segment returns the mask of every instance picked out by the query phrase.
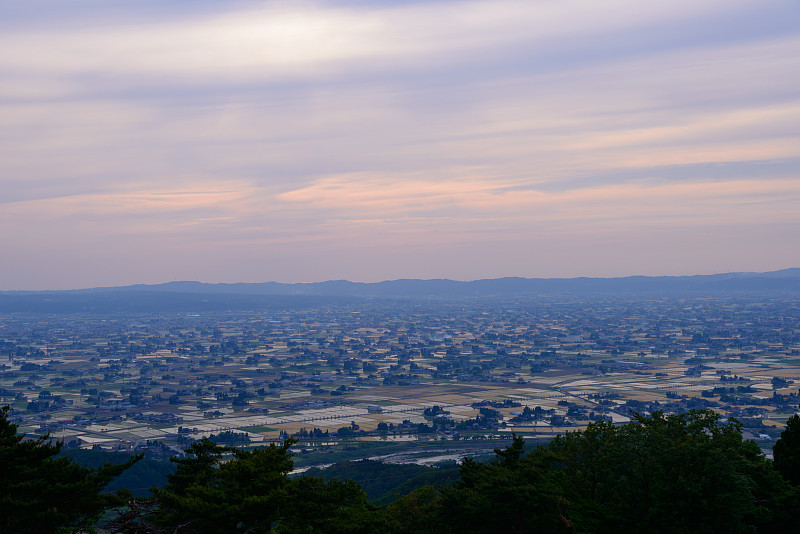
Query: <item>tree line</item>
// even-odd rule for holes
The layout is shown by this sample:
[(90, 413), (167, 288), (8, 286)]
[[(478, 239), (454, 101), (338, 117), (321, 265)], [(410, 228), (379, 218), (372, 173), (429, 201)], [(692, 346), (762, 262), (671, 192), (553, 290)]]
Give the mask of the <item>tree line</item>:
[(592, 422), (584, 431), (569, 432), (529, 451), (517, 435), (506, 449), (495, 449), (495, 459), (485, 463), (466, 458), (459, 468), (459, 479), (449, 485), (425, 486), (381, 507), (370, 502), (361, 486), (350, 480), (309, 476), (291, 477), (293, 438), (271, 446), (244, 450), (204, 439), (190, 444), (185, 458), (173, 458), (177, 469), (151, 497), (135, 497), (125, 490), (103, 494), (104, 486), (142, 457), (133, 457), (126, 464), (86, 467), (69, 458), (57, 456), (62, 444), (43, 438), (24, 440), (4, 407), (0, 412), (0, 532), (104, 532), (125, 534), (260, 532), (424, 533), (503, 532), (616, 533), (620, 531), (658, 533), (770, 533), (798, 531), (796, 516), (800, 510), (800, 416), (793, 416), (773, 449), (774, 461), (767, 459), (755, 443), (742, 438), (742, 425), (734, 419), (723, 420), (714, 411), (702, 410), (673, 415), (656, 412), (648, 416), (635, 415), (629, 423), (615, 426), (605, 421)]

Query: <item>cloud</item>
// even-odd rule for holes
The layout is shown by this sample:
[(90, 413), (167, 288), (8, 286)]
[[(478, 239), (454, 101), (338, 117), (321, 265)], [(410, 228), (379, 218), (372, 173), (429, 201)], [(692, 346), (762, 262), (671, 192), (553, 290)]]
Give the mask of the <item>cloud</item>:
[[(623, 257), (634, 238), (651, 232), (673, 232), (674, 242), (707, 232), (746, 236), (742, 225), (753, 225), (752, 247), (776, 242), (776, 237), (797, 228), (800, 103), (796, 90), (800, 74), (796, 3), (747, 0), (652, 2), (583, 0), (470, 2), (238, 2), (232, 3), (76, 2), (67, 17), (58, 3), (36, 0), (30, 7), (4, 6), (0, 22), (0, 106), (0, 224), (15, 231), (0, 233), (0, 246), (26, 259), (36, 247), (79, 256), (99, 247), (111, 247), (124, 257), (128, 246), (154, 262), (179, 249), (188, 269), (223, 249), (237, 265), (260, 264), (280, 256), (284, 280), (308, 266), (316, 251), (351, 251), (350, 265), (368, 265), (369, 247), (428, 255), (505, 243), (516, 251), (534, 238), (549, 250), (603, 238)], [(348, 277), (346, 252), (341, 253), (339, 277)], [(393, 269), (396, 260), (375, 267)]]
[(381, 7), (347, 6), (319, 3), (269, 3), (215, 14), (205, 13), (166, 21), (130, 19), (121, 14), (118, 21), (90, 26), (27, 28), (23, 31), (6, 31), (0, 42), (4, 49), (13, 51), (0, 59), (0, 65), (6, 70), (62, 76), (119, 74), (191, 80), (213, 76), (215, 80), (272, 79), (283, 76), (319, 77), (359, 63), (375, 70), (383, 62), (391, 61), (391, 68), (419, 68), (420, 64), (440, 63), (456, 54), (479, 54), (493, 48), (513, 46), (549, 47), (548, 43), (588, 40), (587, 36), (607, 36), (619, 31), (679, 22), (692, 17), (715, 15), (721, 10), (735, 12), (761, 5), (751, 0), (695, 2), (680, 0), (668, 4), (615, 0), (599, 3), (587, 0), (570, 0), (562, 2), (543, 1), (449, 2), (414, 3)]
[(95, 228), (92, 233), (118, 231), (123, 228), (140, 233), (146, 226), (156, 233), (168, 233), (174, 230), (176, 225), (234, 221), (237, 207), (250, 193), (248, 185), (242, 185), (240, 189), (214, 189), (219, 185), (199, 183), (181, 190), (156, 186), (136, 191), (118, 192), (97, 192), (46, 197), (0, 204), (0, 215), (9, 222), (16, 219), (48, 221), (56, 226), (61, 221), (69, 225), (77, 224), (90, 228), (101, 220), (105, 226), (101, 229)]
[(690, 226), (700, 222), (716, 225), (770, 220), (797, 223), (800, 219), (795, 207), (800, 200), (800, 182), (797, 178), (783, 179), (694, 182), (687, 183), (639, 182), (580, 188), (556, 192), (520, 188), (508, 182), (504, 183), (491, 179), (448, 180), (433, 184), (416, 180), (362, 176), (339, 176), (322, 179), (312, 186), (281, 194), (278, 198), (284, 202), (301, 203), (337, 223), (355, 225), (369, 233), (368, 225), (396, 226), (398, 232), (423, 227), (460, 228), (465, 235), (479, 228), (491, 228), (499, 232), (525, 232), (537, 227), (545, 227), (553, 231), (573, 230), (577, 226), (611, 221), (617, 229), (632, 224), (646, 224), (656, 226)]

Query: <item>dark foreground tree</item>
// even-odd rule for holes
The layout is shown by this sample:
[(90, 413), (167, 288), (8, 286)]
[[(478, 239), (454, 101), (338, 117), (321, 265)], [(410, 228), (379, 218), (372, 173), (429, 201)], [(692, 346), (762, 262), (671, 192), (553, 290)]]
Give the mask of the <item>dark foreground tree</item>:
[[(186, 450), (188, 458), (174, 460), (177, 464), (177, 471), (168, 477), (168, 483), (154, 494), (156, 508), (146, 516), (145, 522), (173, 531), (177, 529), (182, 533), (257, 532), (376, 532), (375, 508), (370, 506), (362, 489), (352, 481), (324, 480), (315, 477), (287, 478), (293, 466), (289, 447), (295, 442), (289, 439), (282, 444), (248, 450), (220, 446), (204, 438)], [(141, 524), (138, 518), (133, 524)]]
[(780, 472), (783, 477), (795, 485), (800, 485), (800, 417), (796, 414), (788, 419), (785, 429), (773, 447), (773, 452), (775, 468)]
[(431, 488), (408, 495), (389, 507), (388, 514), (395, 532), (468, 532), (685, 533), (796, 532), (797, 493), (774, 469), (755, 443), (742, 440), (740, 423), (732, 420), (723, 423), (713, 411), (698, 411), (677, 415), (635, 416), (629, 424), (616, 426), (603, 422), (591, 423), (585, 431), (568, 433), (526, 454), (519, 437), (491, 463), (463, 462), (460, 481), (451, 487)]
[(571, 521), (568, 516), (568, 505), (550, 472), (531, 462), (532, 456), (524, 456), (524, 441), (515, 435), (512, 443), (506, 450), (495, 450), (496, 459), (487, 463), (481, 463), (468, 458), (463, 461), (460, 468), (461, 479), (451, 486), (423, 488), (403, 497), (387, 507), (386, 513), (392, 531), (405, 534), (424, 532), (437, 533), (476, 533), (571, 532)]
[(547, 448), (533, 455), (533, 460), (549, 466), (553, 475), (559, 478), (564, 497), (571, 503), (571, 513), (576, 529), (600, 533), (625, 531), (659, 533), (689, 532), (696, 533), (782, 531), (788, 518), (785, 508), (792, 507), (793, 493), (754, 442), (742, 440), (740, 423), (733, 420), (722, 422), (718, 414), (711, 411), (693, 411), (685, 414), (668, 415), (658, 412), (648, 417), (636, 415), (630, 423), (620, 426), (598, 423), (590, 425), (585, 432), (570, 433), (554, 440)]
[(66, 457), (57, 457), (63, 443), (53, 441), (46, 435), (36, 439), (26, 439), (16, 431), (19, 426), (9, 421), (9, 407), (5, 406), (0, 411), (0, 532), (8, 533), (79, 532), (94, 524), (104, 509), (120, 502), (120, 496), (100, 493), (109, 481), (141, 458), (135, 457), (125, 464), (114, 465), (110, 463), (95, 469), (85, 467)]

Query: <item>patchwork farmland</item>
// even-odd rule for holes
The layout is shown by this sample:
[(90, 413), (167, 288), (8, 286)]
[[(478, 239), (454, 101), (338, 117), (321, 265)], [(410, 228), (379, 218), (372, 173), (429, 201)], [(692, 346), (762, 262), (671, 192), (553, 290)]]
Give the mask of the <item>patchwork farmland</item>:
[(769, 448), (800, 401), (800, 314), (795, 300), (774, 297), (664, 298), (375, 299), (261, 312), (86, 315), (9, 314), (0, 318), (0, 402), (10, 405), (21, 430), (33, 435), (48, 433), (70, 446), (131, 451), (156, 446), (176, 451), (204, 435), (239, 445), (257, 445), (296, 436), (304, 450), (357, 444), (414, 442), (465, 450), (518, 434), (530, 439), (545, 439), (599, 420), (626, 422), (634, 413), (677, 412), (706, 407), (742, 421), (746, 436)]

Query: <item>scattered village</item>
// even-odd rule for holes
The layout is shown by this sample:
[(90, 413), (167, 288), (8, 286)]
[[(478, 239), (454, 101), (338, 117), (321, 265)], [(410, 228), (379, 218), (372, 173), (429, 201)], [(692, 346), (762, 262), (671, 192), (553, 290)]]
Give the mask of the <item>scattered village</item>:
[(579, 297), (500, 299), (376, 299), (273, 310), (229, 313), (77, 314), (50, 315), (10, 314), (0, 317), (0, 403), (12, 406), (12, 417), (29, 436), (49, 433), (71, 447), (132, 451), (148, 448), (175, 452), (204, 435), (230, 445), (257, 445), (295, 436), (305, 448), (320, 448), (343, 442), (440, 442), (449, 446), (508, 439), (515, 433), (529, 439), (542, 439), (584, 427), (592, 421), (626, 422), (635, 413), (680, 412), (708, 407), (742, 422), (745, 436), (768, 450), (800, 403), (800, 312), (796, 299), (773, 297), (735, 296), (699, 298)]

